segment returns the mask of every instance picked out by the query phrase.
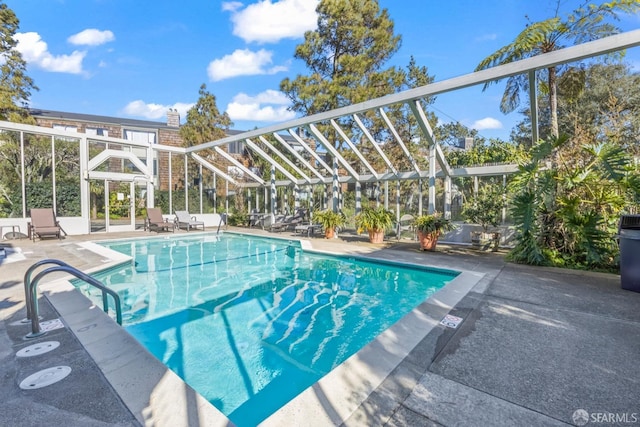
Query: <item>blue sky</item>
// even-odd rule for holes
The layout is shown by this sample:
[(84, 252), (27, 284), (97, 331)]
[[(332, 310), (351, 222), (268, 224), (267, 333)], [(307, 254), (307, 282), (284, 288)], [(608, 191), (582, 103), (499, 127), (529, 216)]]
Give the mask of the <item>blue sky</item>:
[[(31, 107), (70, 112), (163, 121), (168, 108), (176, 108), (184, 121), (187, 110), (197, 101), (199, 86), (205, 82), (208, 91), (216, 96), (218, 108), (230, 114), (235, 129), (246, 130), (296, 118), (287, 108), (288, 101), (278, 90), (281, 79), (309, 73), (303, 63), (293, 57), (295, 46), (302, 42), (304, 32), (316, 28), (315, 0), (151, 2), (121, 0), (4, 0), (20, 20), (18, 46), (28, 64), (28, 73), (40, 89), (32, 94)], [(556, 2), (545, 0), (459, 0), (448, 2), (429, 0), (379, 0), (381, 7), (386, 8), (395, 24), (395, 33), (402, 35), (402, 47), (387, 65), (407, 66), (411, 55), (438, 81), (470, 73), (482, 59), (512, 41), (530, 19), (535, 22), (552, 16)], [(456, 121), (479, 130), (481, 136), (508, 138), (510, 130), (521, 118), (517, 113), (502, 114), (498, 107), (504, 85), (498, 83), (484, 93), (479, 86), (439, 96), (433, 108), (442, 122)], [(623, 16), (617, 24), (624, 32), (640, 28), (640, 16)], [(640, 47), (628, 50), (627, 59), (635, 70), (640, 70)], [(562, 0), (563, 10), (570, 11), (581, 1)]]

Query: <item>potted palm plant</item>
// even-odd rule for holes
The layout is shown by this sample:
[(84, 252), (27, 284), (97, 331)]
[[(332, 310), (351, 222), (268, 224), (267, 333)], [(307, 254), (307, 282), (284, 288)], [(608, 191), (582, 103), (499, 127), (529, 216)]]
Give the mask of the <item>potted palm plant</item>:
[(492, 251), (497, 251), (500, 239), (500, 232), (496, 230), (490, 231), (490, 227), (497, 227), (502, 222), (502, 210), (505, 204), (501, 187), (496, 187), (484, 186), (478, 193), (471, 204), (464, 207), (462, 215), (465, 216), (468, 222), (480, 225), (483, 231), (475, 231), (471, 232), (471, 239), (472, 247), (476, 249), (485, 250), (491, 248)]
[(453, 230), (455, 226), (450, 220), (437, 213), (432, 214), (417, 216), (414, 222), (414, 226), (417, 232), (421, 250), (435, 251), (436, 245), (439, 237), (442, 233)]
[(371, 243), (382, 243), (384, 239), (385, 230), (389, 229), (393, 224), (394, 214), (390, 211), (383, 208), (385, 207), (380, 207), (376, 208), (365, 208), (355, 216), (355, 223), (359, 233), (363, 230), (367, 230), (369, 237)]
[(325, 238), (329, 239), (335, 237), (335, 229), (345, 224), (346, 220), (343, 214), (339, 212), (335, 212), (331, 210), (325, 210), (313, 214), (313, 218), (314, 222), (322, 225), (324, 229), (325, 233)]

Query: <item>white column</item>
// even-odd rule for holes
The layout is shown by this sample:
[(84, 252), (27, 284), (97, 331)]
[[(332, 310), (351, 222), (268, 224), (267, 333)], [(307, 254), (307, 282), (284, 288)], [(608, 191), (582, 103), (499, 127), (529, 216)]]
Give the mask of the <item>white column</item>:
[(361, 184), (358, 180), (355, 185), (355, 212), (356, 214), (360, 213), (362, 208), (361, 199)]

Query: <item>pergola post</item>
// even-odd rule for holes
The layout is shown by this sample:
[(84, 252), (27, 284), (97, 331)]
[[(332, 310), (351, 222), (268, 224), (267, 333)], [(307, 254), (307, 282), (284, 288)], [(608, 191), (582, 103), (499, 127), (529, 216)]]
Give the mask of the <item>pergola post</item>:
[[(214, 209), (214, 213), (217, 213), (217, 176), (214, 172), (213, 177), (213, 199)], [(170, 156), (169, 159), (171, 158)]]
[(225, 212), (228, 216), (229, 212), (229, 182), (227, 181), (225, 181)]
[(355, 184), (355, 213), (357, 214), (361, 212), (362, 208), (361, 184), (358, 180)]
[(429, 194), (428, 203), (428, 213), (431, 214), (435, 213), (435, 206), (436, 190), (435, 186), (436, 180), (436, 151), (435, 144), (432, 144), (429, 148), (429, 181), (428, 196)]
[(336, 213), (339, 209), (339, 191), (338, 168), (338, 161), (334, 156), (333, 163), (333, 168), (332, 203), (332, 210)]
[(447, 175), (444, 180), (444, 217), (447, 219), (451, 219), (451, 197), (452, 183), (451, 176)]
[(384, 209), (387, 210), (389, 209), (389, 186), (388, 181), (384, 181)]
[(398, 180), (396, 184), (396, 221), (399, 225), (400, 217), (400, 201), (401, 191), (400, 180)]
[(275, 214), (276, 212), (276, 183), (275, 166), (271, 165), (271, 170), (271, 213)]
[(418, 203), (418, 214), (420, 217), (423, 213), (423, 182), (421, 178), (419, 178), (418, 181), (418, 192), (419, 196)]
[(294, 210), (297, 211), (300, 207), (300, 188), (298, 184), (295, 184), (294, 187)]

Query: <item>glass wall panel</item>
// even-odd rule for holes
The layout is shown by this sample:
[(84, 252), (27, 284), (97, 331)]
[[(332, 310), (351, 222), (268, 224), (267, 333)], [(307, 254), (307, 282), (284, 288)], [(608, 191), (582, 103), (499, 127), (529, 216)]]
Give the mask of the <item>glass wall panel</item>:
[(200, 183), (202, 178), (200, 174), (200, 170), (199, 163), (192, 159), (188, 157), (188, 178), (187, 182), (188, 194), (188, 201), (189, 205), (188, 210), (191, 213), (200, 213)]
[(30, 209), (35, 208), (54, 208), (53, 185), (52, 148), (53, 142), (51, 136), (44, 136), (24, 133), (24, 167), (27, 215), (29, 215)]
[(215, 195), (214, 176), (213, 172), (203, 168), (202, 174), (203, 188), (203, 213), (213, 213), (215, 204)]
[(74, 140), (56, 138), (54, 142), (55, 150), (55, 164), (56, 208), (58, 216), (81, 216), (81, 203), (80, 190), (81, 176), (79, 160), (80, 154), (80, 140)]
[(20, 133), (12, 131), (2, 131), (0, 134), (0, 218), (14, 218), (23, 217), (22, 196), (21, 163)]

